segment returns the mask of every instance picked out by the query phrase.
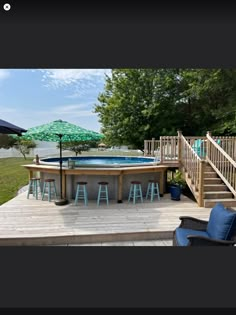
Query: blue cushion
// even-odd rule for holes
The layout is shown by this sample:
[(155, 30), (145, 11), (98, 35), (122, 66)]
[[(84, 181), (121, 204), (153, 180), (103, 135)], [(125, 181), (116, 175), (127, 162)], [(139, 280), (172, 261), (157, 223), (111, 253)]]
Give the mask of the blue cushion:
[(205, 152), (203, 144), (204, 144), (202, 139), (199, 139), (195, 140), (192, 146), (193, 149), (198, 156), (203, 157), (206, 155), (206, 152)]
[(209, 238), (209, 237), (208, 233), (204, 231), (200, 231), (189, 229), (181, 228), (177, 228), (176, 231), (176, 239), (179, 246), (187, 246), (187, 245), (189, 241), (187, 238), (188, 235), (193, 235), (204, 236)]
[(218, 203), (212, 208), (210, 215), (209, 221), (207, 227), (207, 232), (211, 238), (223, 240), (230, 240), (231, 236), (234, 231), (236, 223), (236, 211), (231, 211), (223, 206), (223, 205), (224, 204)]

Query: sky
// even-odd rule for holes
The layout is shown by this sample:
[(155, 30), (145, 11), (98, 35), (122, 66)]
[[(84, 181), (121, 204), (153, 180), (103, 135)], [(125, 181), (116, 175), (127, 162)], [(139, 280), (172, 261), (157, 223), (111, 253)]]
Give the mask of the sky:
[(50, 122), (54, 120), (61, 119), (80, 126), (84, 128), (99, 132), (101, 127), (98, 121), (98, 116), (94, 112), (94, 105), (98, 103), (97, 96), (104, 90), (105, 78), (105, 74), (110, 75), (111, 69), (0, 69), (0, 118), (23, 128), (26, 129)]

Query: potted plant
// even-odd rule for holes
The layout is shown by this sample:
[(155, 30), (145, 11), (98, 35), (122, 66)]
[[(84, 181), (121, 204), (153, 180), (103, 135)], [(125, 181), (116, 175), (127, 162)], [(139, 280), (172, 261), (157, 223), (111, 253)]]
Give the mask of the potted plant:
[(182, 190), (186, 185), (186, 183), (182, 176), (182, 173), (178, 170), (176, 170), (172, 178), (169, 183), (169, 188), (172, 200), (178, 200), (179, 202), (181, 195)]

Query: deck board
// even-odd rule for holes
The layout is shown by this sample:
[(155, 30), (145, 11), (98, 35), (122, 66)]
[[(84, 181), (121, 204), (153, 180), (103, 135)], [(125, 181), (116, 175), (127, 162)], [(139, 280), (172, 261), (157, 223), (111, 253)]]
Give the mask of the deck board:
[(0, 245), (28, 245), (32, 245), (68, 243), (93, 242), (120, 241), (124, 240), (131, 241), (139, 240), (164, 238), (171, 235), (173, 231), (179, 224), (179, 216), (186, 215), (195, 217), (207, 220), (211, 209), (198, 207), (197, 203), (182, 195), (181, 201), (172, 201), (169, 194), (164, 195), (160, 201), (157, 200), (152, 203), (148, 200), (144, 200), (144, 203), (131, 204), (126, 201), (120, 204), (115, 201), (111, 201), (108, 207), (105, 203), (97, 206), (95, 201), (90, 201), (87, 207), (81, 203), (75, 207), (72, 200), (70, 204), (63, 206), (57, 206), (52, 202), (37, 200), (32, 198), (28, 199), (26, 197), (27, 192), (23, 192), (0, 207)]

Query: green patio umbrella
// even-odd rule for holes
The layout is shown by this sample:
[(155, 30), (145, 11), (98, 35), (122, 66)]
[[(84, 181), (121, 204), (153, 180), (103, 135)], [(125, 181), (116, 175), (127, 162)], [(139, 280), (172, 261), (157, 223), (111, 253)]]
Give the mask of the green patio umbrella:
[(104, 137), (102, 134), (89, 130), (83, 128), (65, 121), (61, 120), (56, 120), (49, 123), (34, 127), (28, 129), (27, 132), (21, 135), (26, 139), (33, 139), (41, 141), (59, 142), (60, 150), (60, 157), (59, 161), (60, 165), (60, 200), (54, 202), (57, 205), (65, 205), (68, 201), (62, 197), (62, 142), (75, 141), (87, 141), (92, 140), (94, 141), (99, 140)]

